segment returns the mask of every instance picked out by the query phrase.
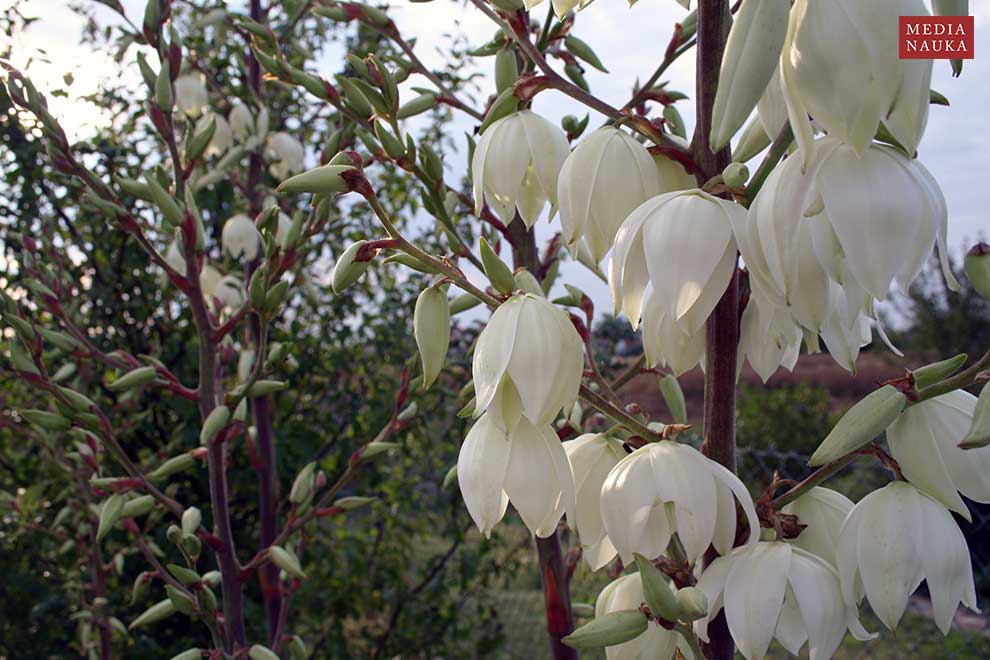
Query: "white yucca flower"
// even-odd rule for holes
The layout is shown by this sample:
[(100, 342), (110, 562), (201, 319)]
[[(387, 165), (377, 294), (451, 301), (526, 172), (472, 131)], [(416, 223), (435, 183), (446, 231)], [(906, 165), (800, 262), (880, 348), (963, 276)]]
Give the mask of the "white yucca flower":
[(266, 145), (266, 153), (270, 161), (269, 170), (275, 179), (284, 179), (290, 175), (304, 170), (305, 149), (300, 141), (285, 132), (277, 131), (268, 135)]
[(990, 447), (962, 450), (957, 445), (969, 433), (978, 398), (960, 389), (907, 407), (887, 429), (886, 436), (890, 451), (908, 481), (966, 519), (971, 520), (970, 513), (960, 494), (980, 503), (990, 503)]
[(584, 558), (593, 571), (600, 569), (613, 559), (617, 553), (607, 536), (602, 518), (600, 503), (602, 486), (611, 469), (627, 455), (620, 442), (603, 434), (589, 433), (564, 442), (563, 446), (572, 467), (575, 482), (576, 500), (573, 518), (569, 516), (568, 523), (579, 535)]
[(797, 362), (802, 341), (802, 334), (798, 325), (786, 311), (760, 299), (758, 295), (752, 295), (742, 315), (740, 327), (740, 339), (738, 355), (739, 370), (741, 369), (744, 357), (765, 383), (780, 366), (792, 371)]
[(473, 377), (476, 394), (476, 416), (486, 411), (496, 424), (511, 431), (522, 418), (540, 427), (551, 423), (561, 409), (570, 410), (577, 397), (583, 370), (582, 340), (567, 315), (544, 298), (530, 294), (515, 295), (499, 306), (478, 338), (473, 357)]
[(557, 195), (564, 241), (569, 245), (585, 238), (595, 262), (600, 261), (612, 246), (616, 233), (624, 220), (633, 210), (648, 199), (665, 191), (660, 180), (660, 171), (646, 147), (626, 132), (612, 127), (606, 127), (597, 130), (581, 141), (563, 163), (557, 183)]
[(777, 136), (789, 120), (786, 101), (783, 94), (780, 76), (780, 70), (778, 66), (757, 104), (758, 120), (765, 133), (771, 140)]
[(821, 487), (815, 487), (781, 509), (782, 513), (797, 515), (800, 523), (807, 525), (796, 538), (787, 540), (789, 543), (820, 557), (834, 566), (836, 565), (836, 547), (842, 525), (853, 506), (853, 502), (839, 492)]
[(186, 271), (186, 263), (185, 258), (182, 253), (182, 247), (179, 239), (177, 238), (170, 243), (163, 257), (166, 263), (180, 274), (185, 275)]
[(661, 194), (646, 201), (629, 215), (617, 233), (609, 273), (609, 281), (616, 312), (624, 311), (634, 328), (639, 325), (644, 298), (648, 285), (652, 285), (660, 307), (685, 334), (692, 335), (701, 328), (726, 289), (736, 265), (736, 243), (733, 236), (733, 216), (745, 216), (745, 210), (739, 205), (710, 195), (698, 189)]
[[(694, 655), (689, 645), (679, 633), (650, 623), (645, 632), (633, 639), (620, 644), (606, 647), (605, 651), (607, 660), (673, 660), (677, 651), (684, 660), (704, 660)], [(595, 606), (595, 615), (598, 619), (611, 612), (639, 609), (645, 600), (641, 579), (638, 572), (622, 576), (611, 582), (599, 593)], [(675, 588), (670, 590), (676, 593)]]
[(932, 60), (899, 59), (897, 23), (900, 15), (919, 16), (930, 14), (921, 0), (832, 0), (828, 2), (797, 0), (790, 14), (790, 24), (780, 63), (782, 85), (795, 135), (808, 160), (814, 151), (813, 130), (809, 116), (831, 136), (849, 144), (857, 154), (865, 153), (881, 123), (910, 154), (915, 152), (927, 123)]
[(249, 107), (243, 103), (239, 103), (234, 105), (228, 116), (228, 120), (233, 134), (239, 141), (243, 141), (257, 132), (256, 121), (255, 116)]
[(532, 228), (548, 201), (555, 208), (557, 203), (557, 180), (562, 166), (570, 151), (566, 136), (560, 128), (530, 110), (523, 110), (496, 121), (486, 129), (474, 152), (471, 165), (476, 213), (480, 213), (486, 199), (504, 224), (510, 224), (517, 209), (527, 227)]
[(837, 567), (846, 604), (853, 606), (865, 595), (878, 618), (892, 631), (897, 625), (910, 597), (922, 580), (926, 580), (934, 611), (934, 620), (944, 635), (948, 633), (957, 605), (960, 601), (974, 612), (978, 612), (970, 558), (965, 538), (949, 511), (941, 504), (906, 482), (896, 481), (867, 495), (850, 512), (841, 529), (837, 551)]
[(774, 541), (744, 546), (716, 560), (704, 570), (696, 585), (707, 595), (710, 606), (707, 616), (694, 623), (694, 630), (703, 640), (708, 641), (708, 622), (724, 609), (729, 630), (740, 653), (748, 660), (760, 660), (766, 656), (771, 641), (775, 638), (791, 654), (797, 655), (807, 642), (811, 660), (825, 660), (831, 657), (841, 642), (848, 628), (858, 640), (873, 638), (859, 623), (855, 606), (844, 603), (836, 570), (820, 557), (787, 543)]
[(732, 549), (736, 533), (736, 499), (748, 520), (750, 543), (759, 539), (759, 525), (751, 498), (746, 488), (735, 475), (689, 446), (666, 440), (648, 444), (622, 459), (608, 474), (601, 491), (601, 511), (607, 535), (625, 564), (630, 564), (635, 552), (652, 559), (665, 552), (673, 534), (678, 534), (689, 561), (693, 563), (712, 545), (723, 555)]
[(221, 243), (223, 251), (233, 258), (238, 259), (242, 258), (251, 261), (257, 257), (261, 244), (261, 237), (253, 221), (246, 214), (236, 214), (227, 220), (224, 224), (221, 235)]
[(654, 289), (648, 293), (642, 312), (642, 339), (644, 353), (649, 367), (662, 366), (670, 369), (675, 376), (679, 376), (704, 362), (706, 347), (706, 330), (704, 325), (691, 334), (685, 332), (663, 306), (658, 292)]
[(208, 95), (203, 74), (197, 72), (181, 75), (174, 82), (174, 94), (176, 107), (190, 117), (198, 117), (208, 105)]
[(530, 532), (544, 538), (554, 532), (563, 513), (571, 520), (574, 503), (574, 479), (566, 453), (557, 435), (549, 425), (535, 426), (523, 417), (511, 432), (507, 432), (488, 414), (484, 414), (472, 427), (460, 449), (457, 466), (458, 482), (467, 510), (483, 535), (490, 537), (492, 528), (502, 519), (510, 500)]
[(222, 306), (231, 309), (237, 309), (241, 307), (246, 300), (246, 291), (243, 283), (241, 279), (233, 275), (227, 275), (221, 277), (217, 282), (212, 292), (212, 297), (216, 298)]
[(208, 264), (204, 264), (200, 273), (200, 287), (205, 298), (208, 302), (214, 295), (223, 276), (220, 272)]
[(211, 121), (215, 121), (215, 130), (210, 142), (205, 152), (205, 156), (219, 156), (223, 154), (233, 146), (233, 132), (227, 120), (221, 115), (214, 113), (204, 113), (197, 122), (195, 126), (195, 132), (198, 133), (208, 127)]

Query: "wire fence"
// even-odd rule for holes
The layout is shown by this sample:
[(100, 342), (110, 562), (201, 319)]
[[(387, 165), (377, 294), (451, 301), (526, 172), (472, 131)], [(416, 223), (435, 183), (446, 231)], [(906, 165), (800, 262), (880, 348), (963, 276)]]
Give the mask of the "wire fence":
[[(862, 643), (848, 636), (833, 657), (843, 660), (901, 660), (910, 658), (927, 659), (982, 660), (990, 657), (990, 628), (987, 617), (960, 607), (948, 636), (943, 636), (932, 620), (932, 609), (923, 584), (914, 596), (896, 632), (887, 631), (872, 614), (864, 599), (862, 622), (869, 630), (879, 633), (878, 640)], [(535, 552), (515, 563), (515, 579), (509, 578), (506, 588), (490, 591), (485, 596), (501, 626), (504, 640), (499, 650), (485, 657), (511, 660), (549, 657), (544, 625), (543, 598), (535, 583), (538, 573), (533, 556)], [(739, 452), (738, 467), (741, 478), (758, 493), (776, 470), (782, 478), (801, 479), (808, 474), (807, 457), (795, 452), (770, 449), (752, 450), (744, 449)], [(956, 517), (969, 543), (981, 609), (990, 613), (990, 506), (971, 503), (972, 523)], [(890, 479), (878, 462), (861, 461), (851, 465), (848, 469), (825, 485), (844, 493), (855, 502)], [(576, 602), (594, 603), (595, 595), (607, 581), (603, 571), (592, 575), (581, 562), (572, 583), (572, 594)], [(783, 659), (791, 656), (774, 643), (769, 657)], [(604, 653), (586, 653), (581, 658), (605, 658)], [(807, 658), (807, 647), (802, 655)]]

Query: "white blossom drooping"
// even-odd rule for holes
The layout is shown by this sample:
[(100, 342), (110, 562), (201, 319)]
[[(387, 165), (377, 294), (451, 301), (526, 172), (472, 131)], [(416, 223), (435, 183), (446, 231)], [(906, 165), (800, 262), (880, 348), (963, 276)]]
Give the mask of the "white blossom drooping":
[(527, 227), (532, 228), (548, 201), (555, 208), (557, 203), (557, 180), (564, 162), (570, 152), (566, 136), (561, 129), (530, 110), (523, 110), (496, 121), (485, 130), (475, 150), (471, 164), (476, 215), (480, 213), (486, 200), (500, 219), (506, 224), (511, 223), (517, 210)]
[(619, 441), (604, 434), (588, 433), (562, 443), (571, 464), (575, 480), (576, 498), (574, 516), (567, 521), (579, 536), (584, 558), (593, 571), (600, 569), (616, 556), (616, 550), (607, 536), (602, 517), (600, 502), (602, 486), (612, 468), (627, 455)]
[(574, 509), (574, 477), (564, 449), (556, 434), (549, 425), (537, 427), (522, 417), (511, 433), (497, 424), (490, 413), (481, 416), (470, 430), (461, 447), (457, 464), (458, 483), (467, 509), (482, 534), (489, 538), (493, 528), (502, 518), (510, 501), (519, 513), (530, 532), (544, 538), (554, 532), (562, 515), (567, 511), (570, 520)]
[(557, 185), (557, 193), (564, 240), (569, 246), (584, 238), (596, 263), (610, 250), (622, 222), (633, 210), (648, 199), (664, 192), (658, 167), (645, 147), (625, 131), (607, 126), (596, 131), (581, 141), (563, 163)]
[(224, 224), (221, 235), (221, 243), (223, 251), (234, 259), (245, 259), (250, 261), (256, 258), (259, 252), (261, 244), (261, 237), (253, 221), (246, 214), (236, 214), (227, 220)]
[(487, 410), (492, 421), (511, 432), (522, 418), (540, 427), (551, 423), (561, 409), (570, 410), (577, 397), (584, 365), (581, 338), (565, 313), (544, 298), (530, 294), (515, 295), (497, 308), (479, 337), (474, 352), (472, 368), (476, 394), (476, 416)]
[(947, 634), (959, 601), (978, 613), (971, 563), (966, 540), (952, 516), (944, 506), (906, 482), (895, 481), (863, 498), (850, 512), (841, 529), (837, 551), (837, 564), (844, 601), (852, 607), (865, 595), (871, 607), (883, 624), (893, 631), (901, 619), (910, 596), (924, 579), (927, 583), (933, 606), (935, 622), (943, 633)]
[[(615, 645), (606, 647), (605, 651), (607, 660), (672, 660), (678, 650), (685, 660), (704, 660), (695, 656), (689, 645), (680, 634), (651, 623), (643, 633), (634, 639)], [(608, 584), (599, 594), (595, 606), (595, 615), (598, 619), (611, 612), (638, 609), (645, 600), (641, 579), (638, 572), (622, 576)]]
[(749, 543), (759, 539), (759, 525), (752, 501), (746, 488), (736, 476), (692, 447), (666, 440), (648, 444), (625, 457), (609, 473), (601, 490), (601, 511), (606, 532), (624, 564), (630, 563), (635, 552), (652, 559), (665, 552), (673, 534), (678, 534), (689, 562), (694, 562), (712, 545), (723, 555), (732, 549), (736, 534), (736, 501), (740, 504), (749, 526)]
[(740, 653), (748, 660), (760, 660), (765, 657), (771, 641), (775, 638), (791, 654), (797, 655), (807, 642), (811, 660), (825, 660), (833, 655), (848, 628), (858, 640), (873, 638), (859, 623), (855, 606), (844, 603), (836, 570), (820, 557), (785, 542), (773, 541), (743, 546), (717, 559), (703, 571), (696, 586), (706, 594), (710, 604), (708, 615), (694, 623), (695, 633), (708, 642), (708, 623), (720, 610), (724, 610), (729, 629)]
[(959, 449), (958, 444), (970, 430), (978, 398), (962, 390), (957, 390), (907, 407), (887, 429), (886, 435), (891, 454), (898, 463), (905, 477), (914, 485), (966, 519), (971, 520), (970, 513), (960, 494), (975, 501), (985, 503), (990, 502), (990, 447), (967, 450)]

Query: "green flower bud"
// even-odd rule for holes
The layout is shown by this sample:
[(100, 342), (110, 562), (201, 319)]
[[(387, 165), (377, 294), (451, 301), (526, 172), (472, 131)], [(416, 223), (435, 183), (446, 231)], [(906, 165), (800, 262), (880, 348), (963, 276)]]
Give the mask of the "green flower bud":
[(398, 443), (386, 442), (371, 442), (361, 451), (360, 456), (361, 461), (369, 460), (383, 454), (388, 452), (398, 446)]
[(281, 183), (276, 190), (281, 193), (321, 193), (330, 194), (347, 192), (349, 188), (340, 175), (344, 172), (354, 170), (352, 166), (332, 165), (326, 165), (312, 169), (289, 178)]
[(166, 57), (162, 62), (161, 69), (156, 79), (155, 86), (155, 102), (161, 109), (167, 113), (171, 112), (174, 102), (174, 97), (170, 72), (170, 66), (169, 61)]
[(192, 614), (196, 608), (196, 602), (194, 598), (170, 584), (165, 584), (165, 590), (168, 597), (177, 612), (187, 615)]
[(732, 156), (734, 162), (743, 163), (747, 162), (768, 147), (771, 142), (771, 138), (767, 135), (760, 122), (757, 116), (743, 129), (736, 147), (733, 151)]
[(129, 624), (128, 629), (132, 630), (139, 627), (160, 621), (173, 615), (177, 611), (171, 599), (167, 599), (157, 603), (146, 610)]
[(433, 149), (427, 144), (421, 144), (419, 158), (425, 172), (432, 181), (442, 181), (444, 173), (443, 162)]
[(46, 340), (58, 348), (64, 351), (71, 352), (77, 350), (80, 345), (76, 339), (64, 333), (47, 329), (38, 326), (35, 330)]
[(948, 359), (944, 360), (921, 367), (912, 372), (915, 388), (919, 390), (941, 381), (957, 372), (965, 363), (968, 358), (967, 354), (963, 353)]
[(603, 65), (598, 57), (593, 50), (587, 43), (572, 35), (568, 35), (564, 41), (565, 47), (576, 57), (586, 62), (596, 69), (608, 74), (608, 71)]
[(520, 289), (527, 293), (543, 298), (547, 297), (540, 284), (534, 275), (526, 269), (522, 269), (514, 274), (514, 289)]
[(808, 461), (809, 466), (816, 467), (835, 460), (866, 445), (886, 429), (897, 417), (903, 409), (907, 400), (904, 394), (890, 385), (885, 385), (865, 397), (846, 412)]
[(476, 398), (472, 397), (457, 413), (458, 418), (466, 419), (473, 416), (476, 408)]
[(577, 618), (593, 619), (595, 615), (595, 610), (594, 605), (586, 603), (572, 603), (572, 614)]
[(208, 612), (212, 612), (216, 610), (218, 606), (217, 598), (213, 591), (209, 587), (204, 587), (200, 592), (200, 601), (202, 610)]
[(397, 119), (405, 119), (422, 113), (436, 106), (436, 95), (431, 93), (424, 93), (399, 107), (396, 113)]
[(249, 391), (250, 397), (261, 397), (287, 388), (287, 383), (283, 381), (267, 380), (259, 380), (253, 384)]
[(518, 106), (519, 100), (513, 93), (512, 87), (502, 92), (492, 104), (487, 113), (478, 130), (479, 135), (483, 134), (486, 129), (494, 122), (515, 112)]
[(383, 122), (375, 120), (374, 127), (375, 134), (386, 153), (392, 158), (402, 158), (405, 154), (405, 149), (401, 140), (393, 135), (384, 125)]
[(201, 550), (201, 543), (198, 537), (192, 534), (183, 534), (179, 541), (179, 546), (182, 551), (194, 560), (199, 557)]
[(743, 186), (749, 178), (749, 170), (743, 163), (733, 162), (724, 168), (722, 175), (723, 181), (727, 186), (735, 188)]
[(154, 509), (155, 503), (154, 497), (150, 495), (142, 495), (125, 502), (121, 512), (121, 518), (134, 518), (146, 515)]
[(441, 487), (444, 489), (448, 488), (449, 486), (457, 480), (457, 466), (455, 463), (446, 473), (442, 481)]
[(167, 529), (166, 533), (166, 537), (169, 542), (177, 545), (181, 541), (182, 535), (182, 531), (180, 527), (171, 523)]
[(149, 175), (145, 177), (145, 181), (154, 202), (161, 212), (166, 223), (174, 227), (179, 227), (183, 222), (184, 215), (174, 197), (163, 188), (154, 175)]
[(45, 430), (58, 431), (64, 431), (71, 428), (71, 422), (63, 416), (48, 411), (33, 409), (20, 410), (19, 415), (25, 420), (33, 425)]
[(685, 397), (676, 377), (671, 374), (668, 374), (660, 378), (659, 387), (664, 400), (671, 414), (673, 422), (679, 424), (687, 424)]
[(56, 386), (58, 390), (75, 410), (81, 412), (85, 412), (90, 410), (95, 407), (95, 403), (87, 397), (78, 392), (68, 388), (60, 386)]
[(265, 646), (254, 644), (249, 650), (249, 656), (250, 660), (279, 660), (278, 655), (277, 655)]
[(214, 136), (216, 129), (216, 116), (210, 116), (207, 125), (197, 132), (193, 133), (187, 147), (185, 156), (188, 161), (194, 161), (200, 158), (205, 152)]
[(354, 510), (371, 504), (379, 498), (372, 497), (350, 496), (336, 500), (333, 504), (334, 507), (338, 507), (346, 511)]
[(524, 4), (522, 0), (492, 0), (492, 4), (504, 12), (509, 13), (513, 13), (523, 8)]
[(673, 622), (680, 619), (680, 612), (674, 592), (671, 588), (669, 578), (659, 571), (653, 563), (641, 555), (637, 553), (634, 556), (642, 584), (645, 602), (654, 616)]
[(449, 346), (450, 332), (450, 306), (447, 298), (446, 287), (431, 287), (424, 290), (417, 299), (414, 314), (414, 332), (423, 368), (423, 390), (428, 389), (435, 381), (443, 367)]
[(965, 272), (976, 292), (985, 299), (990, 299), (990, 245), (983, 243), (978, 243), (967, 254), (964, 261)]
[(306, 660), (308, 653), (305, 643), (298, 635), (293, 635), (290, 639), (286, 646), (290, 660)]
[(636, 638), (647, 630), (648, 622), (646, 615), (638, 610), (629, 610), (613, 611), (582, 626), (562, 640), (566, 645), (576, 649), (595, 648), (617, 645)]
[(333, 291), (338, 294), (342, 292), (360, 278), (370, 265), (370, 261), (355, 261), (358, 252), (368, 241), (359, 240), (348, 247), (338, 258), (331, 275), (331, 283)]
[(202, 576), (202, 581), (206, 586), (211, 587), (216, 587), (220, 585), (222, 576), (218, 570), (214, 570), (208, 572)]
[(316, 470), (317, 466), (314, 461), (305, 465), (299, 472), (296, 477), (290, 490), (289, 499), (292, 504), (300, 504), (308, 499), (311, 495), (315, 484)]
[(501, 49), (496, 53), (495, 62), (495, 77), (496, 89), (499, 94), (506, 90), (511, 89), (518, 79), (518, 65), (515, 53), (513, 49), (507, 47)]
[(496, 289), (503, 293), (510, 293), (514, 290), (515, 284), (513, 273), (505, 263), (501, 261), (489, 244), (484, 238), (481, 238), (479, 247), (483, 266), (486, 275)]
[(171, 660), (200, 660), (203, 656), (203, 650), (199, 648), (191, 648), (172, 657)]
[(265, 294), (264, 311), (270, 313), (275, 312), (285, 300), (289, 291), (289, 281), (283, 280), (273, 285), (269, 291)]
[(115, 392), (121, 392), (132, 389), (150, 382), (154, 380), (156, 376), (156, 368), (152, 366), (135, 368), (107, 385), (108, 389)]
[(188, 507), (183, 513), (181, 517), (181, 525), (182, 531), (186, 534), (193, 534), (200, 527), (202, 520), (202, 512), (196, 507)]
[(455, 315), (473, 308), (480, 304), (483, 302), (470, 293), (465, 293), (454, 297), (450, 304), (450, 311), (451, 315)]
[(180, 582), (185, 585), (195, 584), (201, 581), (201, 577), (194, 570), (175, 564), (167, 564), (166, 567), (171, 574)]
[(665, 106), (662, 114), (665, 122), (673, 134), (686, 139), (686, 128), (682, 117), (674, 105), (670, 104)]
[(307, 576), (301, 567), (297, 558), (291, 553), (280, 546), (274, 545), (268, 548), (269, 557), (275, 565), (289, 575), (299, 579), (305, 579)]
[(132, 606), (144, 599), (150, 590), (150, 586), (152, 578), (152, 572), (144, 571), (138, 575), (133, 584), (131, 593), (130, 604)]
[(213, 409), (204, 421), (200, 436), (200, 441), (201, 445), (206, 445), (228, 424), (231, 414), (227, 406), (222, 405)]
[(195, 466), (196, 460), (192, 455), (185, 453), (174, 457), (167, 460), (147, 475), (150, 480), (155, 481), (159, 481), (173, 475), (187, 470)]
[(982, 388), (976, 404), (970, 429), (958, 446), (963, 449), (971, 449), (983, 447), (990, 445), (990, 382)]
[(120, 494), (115, 494), (108, 497), (101, 509), (96, 537), (97, 542), (101, 541), (106, 535), (121, 518), (125, 501), (124, 495)]

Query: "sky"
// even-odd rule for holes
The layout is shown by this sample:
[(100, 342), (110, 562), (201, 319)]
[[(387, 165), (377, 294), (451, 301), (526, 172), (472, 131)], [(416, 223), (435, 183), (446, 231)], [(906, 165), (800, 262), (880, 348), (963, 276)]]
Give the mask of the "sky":
[[(933, 106), (918, 156), (941, 184), (949, 206), (949, 245), (957, 251), (979, 236), (988, 236), (986, 191), (990, 180), (990, 123), (986, 119), (990, 101), (990, 2), (970, 2), (975, 18), (975, 59), (966, 61), (962, 77), (952, 78), (948, 61), (935, 61), (932, 87), (950, 98), (951, 108)], [(606, 75), (586, 66), (585, 75), (595, 95), (615, 106), (621, 106), (629, 97), (634, 80), (647, 78), (661, 59), (675, 22), (683, 18), (687, 12), (674, 0), (640, 0), (630, 8), (624, 0), (598, 0), (577, 15), (575, 34), (592, 46), (610, 73)], [(22, 66), (42, 48), (48, 63), (35, 59), (30, 73), (42, 89), (64, 86), (63, 75), (71, 71), (74, 79), (68, 98), (50, 98), (51, 107), (72, 136), (82, 136), (103, 120), (92, 106), (79, 98), (97, 89), (104, 77), (118, 72), (108, 58), (81, 43), (81, 21), (62, 0), (30, 0), (23, 5), (25, 13), (42, 18), (15, 39), (15, 64)], [(437, 48), (447, 43), (444, 33), (460, 31), (475, 46), (490, 40), (495, 25), (472, 5), (446, 0), (418, 3), (400, 0), (390, 13), (404, 35), (417, 37), (416, 52), (426, 65), (440, 67), (443, 55)], [(612, 307), (606, 285), (573, 261), (562, 270), (562, 277), (590, 294), (600, 312)], [(550, 89), (537, 96), (532, 109), (554, 122), (568, 114), (585, 115), (586, 108), (563, 94)], [(693, 95), (694, 63), (690, 52), (668, 69), (669, 87)], [(341, 50), (330, 48), (312, 68), (329, 79), (340, 66)], [(467, 165), (462, 155), (448, 155), (448, 181), (458, 181)], [(123, 0), (131, 21), (140, 24), (144, 1)], [(476, 122), (460, 115), (452, 128), (452, 136), (472, 130)], [(558, 226), (556, 221), (551, 225), (544, 219), (537, 226), (538, 239), (548, 238)], [(691, 132), (694, 105), (689, 101), (677, 104)], [(494, 58), (479, 59), (479, 71), (490, 73)], [(109, 10), (98, 6), (97, 14), (108, 19), (113, 15)], [(593, 111), (589, 131), (603, 119)], [(534, 16), (544, 16), (546, 2), (533, 10)], [(423, 79), (413, 76), (409, 83), (428, 86)], [(1, 8), (10, 0), (0, 0)]]

